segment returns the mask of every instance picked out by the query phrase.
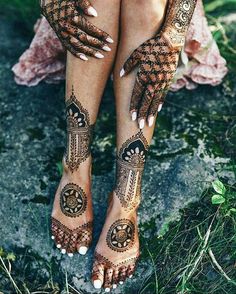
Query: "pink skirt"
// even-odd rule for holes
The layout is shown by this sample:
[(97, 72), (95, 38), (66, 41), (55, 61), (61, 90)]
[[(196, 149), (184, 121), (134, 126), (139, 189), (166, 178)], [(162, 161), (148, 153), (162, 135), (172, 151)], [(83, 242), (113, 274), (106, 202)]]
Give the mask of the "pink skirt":
[[(198, 0), (196, 8), (187, 34), (185, 46), (182, 51), (179, 65), (171, 89), (173, 92), (185, 87), (190, 90), (196, 88), (198, 84), (208, 84), (214, 86), (220, 84), (227, 72), (226, 61), (220, 54), (218, 47), (211, 34), (204, 12), (202, 0)], [(28, 49), (21, 56), (18, 63), (14, 65), (12, 69), (15, 75), (15, 80), (18, 85), (34, 86), (43, 80), (49, 83), (55, 83), (65, 79), (65, 71), (66, 57), (65, 50), (62, 46), (56, 35), (44, 17), (43, 17), (36, 22), (34, 27), (35, 35)]]

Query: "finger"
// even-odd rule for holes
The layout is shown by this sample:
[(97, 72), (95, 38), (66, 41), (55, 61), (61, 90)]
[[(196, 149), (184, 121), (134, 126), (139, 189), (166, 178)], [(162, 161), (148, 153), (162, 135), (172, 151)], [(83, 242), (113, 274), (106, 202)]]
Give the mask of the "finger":
[(137, 76), (134, 87), (132, 94), (130, 105), (130, 110), (133, 122), (135, 120), (136, 120), (138, 108), (140, 104), (144, 90), (144, 86), (140, 83), (139, 79)]
[(111, 51), (111, 48), (102, 41), (101, 41), (98, 39), (90, 36), (83, 32), (79, 32), (77, 38), (85, 45), (91, 46), (96, 48), (101, 49), (105, 51)]
[(76, 15), (73, 19), (73, 23), (74, 23), (83, 31), (87, 33), (87, 34), (97, 38), (103, 41), (105, 41), (109, 43), (113, 43), (114, 42), (109, 34), (98, 28), (87, 20), (86, 18), (81, 15)]
[(164, 102), (165, 96), (166, 98), (167, 91), (163, 90), (156, 93), (155, 93), (151, 104), (149, 108), (148, 114), (149, 118), (150, 116), (154, 116), (158, 114), (159, 111), (160, 113), (163, 104)]
[(79, 41), (74, 37), (71, 37), (70, 40), (71, 45), (75, 48), (76, 51), (82, 53), (86, 55), (95, 57), (99, 59), (105, 58), (104, 57), (104, 55), (99, 52), (99, 51), (87, 46), (86, 46)]
[(123, 66), (123, 67), (120, 72), (120, 76), (122, 77), (127, 74), (130, 73), (139, 62), (141, 55), (140, 51), (137, 49), (135, 50), (134, 50), (132, 54), (130, 56), (126, 61)]
[(145, 119), (146, 119), (148, 115), (148, 111), (153, 98), (154, 92), (154, 88), (152, 85), (148, 85), (142, 97), (141, 103), (139, 108), (138, 113), (139, 127), (142, 129), (144, 127)]
[(80, 9), (86, 14), (90, 16), (98, 17), (96, 16), (98, 16), (97, 12), (93, 6), (91, 5), (90, 1), (86, 0), (77, 0), (77, 4)]

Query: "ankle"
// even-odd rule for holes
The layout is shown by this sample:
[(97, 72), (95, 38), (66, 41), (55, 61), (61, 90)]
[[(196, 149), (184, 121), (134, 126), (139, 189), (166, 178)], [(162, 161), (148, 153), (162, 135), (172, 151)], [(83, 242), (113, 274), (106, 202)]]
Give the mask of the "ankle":
[(115, 190), (110, 194), (109, 202), (109, 206), (108, 210), (114, 210), (119, 215), (125, 215), (127, 216), (132, 215), (136, 215), (140, 202), (140, 196), (136, 195), (136, 200), (135, 204), (134, 201), (130, 201), (130, 203), (125, 203), (122, 201), (123, 199), (122, 195), (118, 194)]

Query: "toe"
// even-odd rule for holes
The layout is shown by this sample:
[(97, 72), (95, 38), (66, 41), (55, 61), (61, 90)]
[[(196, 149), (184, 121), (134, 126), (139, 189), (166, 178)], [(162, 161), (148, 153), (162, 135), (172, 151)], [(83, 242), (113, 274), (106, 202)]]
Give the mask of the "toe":
[(104, 284), (103, 288), (104, 287), (106, 292), (110, 292), (111, 286), (112, 288), (113, 276), (113, 269), (110, 268), (106, 270), (105, 273), (104, 278), (105, 276), (104, 280)]
[(119, 271), (119, 283), (122, 284), (123, 284), (127, 277), (127, 268), (125, 267), (121, 267)]
[(113, 275), (113, 286), (116, 285), (117, 286), (119, 282), (119, 269), (118, 268), (114, 270)]
[(64, 233), (64, 238), (61, 244), (61, 253), (63, 254), (67, 253), (68, 247), (70, 240), (70, 234), (66, 233)]
[(135, 268), (133, 264), (132, 266), (129, 266), (127, 272), (127, 276), (128, 278), (132, 278), (134, 271)]
[(60, 249), (64, 239), (64, 232), (58, 225), (55, 219), (52, 219), (52, 223), (51, 228), (52, 234), (54, 237), (54, 241), (56, 245), (56, 247)]
[(77, 234), (75, 233), (71, 233), (67, 248), (67, 252), (69, 256), (70, 253), (70, 255), (76, 252), (77, 250)]
[(95, 261), (92, 272), (92, 280), (93, 284), (96, 289), (100, 289), (102, 286), (104, 282), (104, 266), (101, 264), (99, 264)]
[(79, 254), (84, 255), (87, 253), (88, 249), (88, 247), (84, 246), (78, 246), (77, 244), (77, 252), (78, 250)]

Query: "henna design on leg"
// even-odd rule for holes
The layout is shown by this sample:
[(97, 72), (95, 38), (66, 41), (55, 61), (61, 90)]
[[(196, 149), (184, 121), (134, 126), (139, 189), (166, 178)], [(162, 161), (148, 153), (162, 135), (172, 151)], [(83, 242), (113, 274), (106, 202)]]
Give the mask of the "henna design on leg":
[(77, 100), (72, 88), (72, 93), (70, 97), (66, 102), (67, 118), (67, 149), (65, 159), (65, 161), (69, 168), (71, 172), (78, 169), (79, 165), (90, 155), (90, 146), (92, 139), (92, 133), (93, 127), (90, 123), (89, 115), (88, 111), (81, 105), (81, 103)]
[(117, 157), (116, 185), (114, 190), (123, 208), (128, 211), (136, 208), (140, 201), (141, 193), (141, 181), (147, 152), (149, 145), (141, 130), (139, 132), (126, 141), (122, 146)]

